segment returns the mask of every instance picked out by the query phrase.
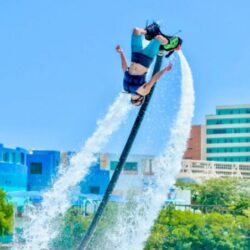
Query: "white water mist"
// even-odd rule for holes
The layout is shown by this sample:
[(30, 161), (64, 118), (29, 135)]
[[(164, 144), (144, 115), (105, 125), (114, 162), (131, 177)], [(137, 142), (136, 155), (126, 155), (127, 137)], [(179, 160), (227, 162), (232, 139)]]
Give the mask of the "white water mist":
[(41, 208), (29, 213), (29, 221), (24, 228), (24, 236), (26, 243), (24, 246), (16, 245), (12, 249), (39, 250), (45, 250), (49, 249), (49, 243), (58, 233), (59, 228), (52, 221), (59, 215), (65, 213), (70, 206), (70, 198), (68, 195), (68, 191), (77, 184), (88, 174), (89, 168), (97, 159), (95, 154), (99, 152), (104, 145), (109, 139), (113, 132), (117, 130), (126, 117), (131, 107), (129, 103), (129, 96), (125, 94), (120, 94), (116, 99), (109, 109), (105, 117), (101, 120), (97, 122), (97, 128), (93, 135), (88, 139), (83, 147), (70, 161), (70, 165), (62, 171), (54, 183), (51, 189), (44, 193), (44, 199)]
[(102, 249), (137, 250), (143, 249), (145, 242), (150, 235), (150, 231), (165, 201), (168, 188), (174, 184), (177, 175), (181, 168), (182, 157), (186, 148), (186, 143), (190, 133), (191, 125), (194, 109), (194, 93), (192, 73), (188, 64), (181, 51), (179, 54), (180, 59), (182, 76), (181, 85), (181, 94), (180, 107), (175, 120), (173, 127), (172, 127), (169, 141), (160, 157), (154, 160), (154, 175), (153, 185), (145, 191), (139, 201), (135, 197), (132, 208), (125, 204), (120, 211), (116, 225), (107, 232), (107, 241), (102, 243)]

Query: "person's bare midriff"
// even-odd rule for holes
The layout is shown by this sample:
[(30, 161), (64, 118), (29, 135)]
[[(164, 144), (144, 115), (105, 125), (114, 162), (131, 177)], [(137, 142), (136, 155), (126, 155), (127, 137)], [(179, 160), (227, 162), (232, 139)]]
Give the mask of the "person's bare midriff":
[(142, 75), (146, 73), (147, 73), (148, 69), (148, 68), (140, 64), (132, 62), (129, 68), (129, 73), (132, 75)]

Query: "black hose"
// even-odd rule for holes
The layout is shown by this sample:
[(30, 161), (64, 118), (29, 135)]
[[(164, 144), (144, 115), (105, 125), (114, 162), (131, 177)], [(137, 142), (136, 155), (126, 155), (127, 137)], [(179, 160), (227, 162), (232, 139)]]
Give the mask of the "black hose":
[[(80, 244), (78, 248), (78, 250), (85, 250), (90, 242), (91, 238), (95, 231), (97, 225), (107, 204), (109, 200), (109, 198), (113, 191), (117, 182), (125, 162), (129, 153), (131, 149), (143, 119), (146, 111), (154, 90), (155, 85), (154, 85), (150, 92), (146, 97), (144, 102), (141, 107), (139, 111), (129, 136), (122, 152), (118, 163), (115, 169), (111, 179), (102, 200), (99, 206), (89, 227), (86, 233), (82, 239)], [(162, 56), (158, 55), (155, 64), (153, 72), (153, 75), (159, 71), (160, 71), (162, 62)]]

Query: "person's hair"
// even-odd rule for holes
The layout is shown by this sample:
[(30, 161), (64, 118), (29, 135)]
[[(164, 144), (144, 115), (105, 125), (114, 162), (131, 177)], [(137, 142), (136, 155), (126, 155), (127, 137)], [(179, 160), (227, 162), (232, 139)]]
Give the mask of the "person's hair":
[(138, 97), (140, 98), (134, 99), (131, 98), (131, 103), (136, 106), (141, 106), (143, 103), (145, 99), (145, 97), (143, 96)]

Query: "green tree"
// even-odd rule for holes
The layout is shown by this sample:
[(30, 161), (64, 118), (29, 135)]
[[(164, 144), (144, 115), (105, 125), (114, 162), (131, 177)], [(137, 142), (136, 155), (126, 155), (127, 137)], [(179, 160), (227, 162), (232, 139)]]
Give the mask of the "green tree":
[(199, 204), (204, 205), (215, 206), (222, 207), (233, 207), (236, 202), (239, 198), (239, 195), (237, 191), (237, 181), (234, 179), (222, 179), (217, 178), (213, 179), (210, 179), (202, 183), (198, 188), (198, 193), (196, 201)]
[[(93, 218), (93, 215), (83, 216), (82, 211), (79, 207), (72, 207), (67, 211), (66, 215), (61, 218), (60, 226), (61, 230), (56, 238), (52, 243), (53, 246), (60, 249), (64, 250), (75, 249), (79, 245), (82, 238), (86, 232)], [(95, 232), (89, 244), (89, 249), (92, 249), (92, 246), (95, 246), (101, 242), (105, 242), (105, 234), (106, 230), (114, 224), (117, 218), (116, 216), (117, 212), (117, 204), (109, 203), (104, 213), (102, 218), (98, 224)]]
[(60, 249), (71, 249), (77, 246), (79, 243), (82, 236), (86, 231), (90, 222), (91, 222), (92, 216), (90, 216), (84, 217), (80, 208), (76, 207), (71, 207), (63, 218), (61, 224), (61, 230), (59, 233), (58, 237), (54, 240), (52, 244), (56, 247), (60, 247)]
[[(230, 212), (236, 215), (244, 215), (244, 211), (250, 207), (250, 183), (246, 180), (229, 178), (225, 179), (213, 178), (215, 179), (210, 179), (200, 184), (188, 183), (181, 181), (177, 181), (176, 186), (182, 189), (190, 189), (192, 194), (192, 205), (201, 205), (208, 206), (202, 211), (206, 211), (210, 212), (213, 211), (226, 212)], [(209, 210), (209, 205), (211, 207)]]
[(13, 205), (7, 201), (6, 197), (6, 193), (1, 189), (0, 190), (0, 235), (3, 236), (12, 232), (13, 226)]
[(176, 250), (218, 250), (249, 250), (249, 242), (248, 240), (250, 223), (248, 217), (240, 216), (235, 217), (230, 214), (226, 214), (213, 213), (203, 214), (193, 213), (189, 211), (179, 211), (169, 207), (162, 210), (152, 230), (152, 232), (145, 246), (144, 250), (155, 250), (157, 249), (161, 250), (165, 249)]

